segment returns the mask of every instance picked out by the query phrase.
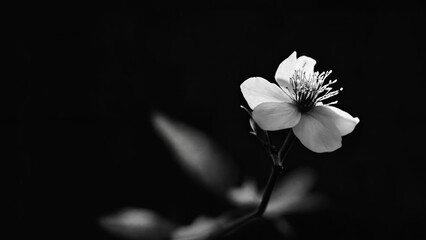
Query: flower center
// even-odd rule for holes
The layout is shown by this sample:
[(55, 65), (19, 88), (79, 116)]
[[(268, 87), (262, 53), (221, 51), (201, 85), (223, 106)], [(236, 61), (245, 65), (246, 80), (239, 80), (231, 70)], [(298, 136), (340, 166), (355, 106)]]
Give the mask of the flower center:
[[(292, 77), (290, 77), (290, 82), (293, 92), (290, 92), (289, 96), (296, 105), (301, 113), (304, 113), (309, 111), (319, 103), (322, 103), (322, 101), (338, 94), (338, 93), (344, 89), (342, 87), (338, 90), (332, 90), (331, 85), (337, 82), (337, 80), (329, 80), (328, 83), (324, 84), (325, 79), (330, 75), (332, 71), (328, 71), (320, 73), (316, 72), (312, 75), (307, 76), (303, 70), (296, 70)], [(329, 103), (323, 105), (329, 105), (337, 103), (336, 101)]]

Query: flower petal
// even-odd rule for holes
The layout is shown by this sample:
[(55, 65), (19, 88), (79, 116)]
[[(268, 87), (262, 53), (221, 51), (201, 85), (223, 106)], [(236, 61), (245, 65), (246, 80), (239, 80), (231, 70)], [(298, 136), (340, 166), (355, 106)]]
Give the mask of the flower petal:
[(333, 122), (329, 117), (329, 115), (324, 114), (316, 108), (307, 113), (302, 115), (300, 121), (293, 129), (295, 134), (304, 146), (313, 151), (318, 153), (327, 152), (331, 152), (336, 150), (341, 147), (341, 135), (339, 130)]
[(342, 110), (332, 106), (317, 106), (318, 111), (319, 111), (323, 112), (321, 113), (329, 116), (328, 117), (334, 124), (339, 130), (341, 135), (344, 136), (352, 132), (357, 124), (360, 122), (359, 118), (355, 117), (356, 118), (353, 117), (348, 113)]
[(290, 78), (294, 73), (295, 68), (297, 60), (297, 54), (295, 50), (291, 55), (280, 64), (276, 72), (275, 77), (276, 80), (279, 85), (284, 88), (288, 88), (291, 89), (290, 81), (289, 80)]
[(259, 105), (253, 110), (252, 117), (256, 122), (262, 129), (272, 131), (284, 129), (293, 127), (300, 121), (301, 115), (297, 108), (294, 104), (285, 102), (278, 103), (274, 102), (270, 102), (268, 103), (263, 103)]
[(291, 101), (287, 95), (283, 91), (280, 87), (275, 84), (271, 83), (263, 78), (259, 77), (252, 77), (243, 82), (240, 86), (243, 95), (251, 109), (253, 109), (257, 106), (262, 103), (269, 102), (289, 102)]
[(298, 58), (296, 63), (295, 66), (295, 70), (303, 70), (305, 73), (307, 78), (309, 75), (313, 75), (314, 71), (314, 67), (316, 63), (317, 62), (313, 59), (309, 57), (305, 56), (302, 56)]

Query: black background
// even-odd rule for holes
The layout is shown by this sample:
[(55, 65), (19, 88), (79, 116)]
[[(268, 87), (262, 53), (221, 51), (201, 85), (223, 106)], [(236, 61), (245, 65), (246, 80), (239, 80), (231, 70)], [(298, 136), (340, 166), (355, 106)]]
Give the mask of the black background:
[[(13, 77), (2, 89), (2, 134), (6, 139), (5, 150), (13, 145), (18, 157), (13, 182), (18, 185), (13, 194), (21, 231), (25, 236), (57, 239), (72, 238), (110, 239), (98, 225), (98, 218), (126, 206), (150, 208), (175, 221), (188, 224), (199, 214), (215, 216), (230, 207), (211, 196), (207, 191), (191, 181), (177, 166), (170, 153), (151, 127), (149, 117), (152, 110), (159, 110), (206, 133), (234, 157), (242, 172), (256, 177), (261, 185), (266, 180), (271, 161), (248, 131), (247, 114), (238, 107), (246, 104), (238, 87), (248, 77), (261, 76), (272, 81), (278, 64), (295, 50), (317, 60), (316, 70), (333, 70), (331, 77), (339, 79), (335, 87), (345, 87), (338, 97), (338, 107), (362, 119), (354, 132), (344, 138), (342, 149), (328, 154), (314, 154), (297, 144), (292, 151), (288, 169), (310, 165), (318, 174), (317, 191), (324, 193), (333, 202), (326, 211), (288, 216), (299, 239), (419, 239), (423, 236), (426, 219), (425, 170), (422, 166), (424, 142), (424, 38), (423, 12), (415, 5), (404, 5), (404, 9), (374, 4), (323, 5), (312, 2), (296, 3), (253, 1), (241, 3), (183, 3), (142, 1), (139, 5), (123, 4), (101, 6), (48, 5), (20, 6), (10, 19), (14, 44)], [(267, 226), (257, 225), (240, 233), (243, 239), (273, 239), (277, 236)]]

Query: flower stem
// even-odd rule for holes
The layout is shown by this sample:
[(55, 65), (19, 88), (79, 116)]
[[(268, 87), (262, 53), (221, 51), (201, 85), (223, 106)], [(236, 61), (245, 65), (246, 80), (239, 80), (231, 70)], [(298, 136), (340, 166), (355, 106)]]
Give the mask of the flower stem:
[(288, 154), (296, 139), (296, 137), (292, 129), (290, 129), (285, 140), (278, 153), (278, 158), (280, 162), (281, 167)]
[(276, 181), (282, 170), (282, 166), (274, 165), (270, 175), (264, 192), (261, 201), (256, 209), (252, 212), (247, 215), (240, 218), (230, 223), (226, 226), (220, 230), (214, 233), (207, 239), (209, 240), (218, 239), (239, 228), (262, 216), (265, 211), (274, 187)]
[[(207, 240), (213, 240), (221, 238), (234, 231), (253, 221), (262, 216), (266, 209), (274, 187), (277, 179), (282, 172), (283, 168), (282, 163), (287, 156), (287, 154), (294, 142), (294, 133), (290, 130), (277, 156), (277, 154), (270, 153), (270, 154), (274, 161), (274, 163), (260, 203), (254, 211), (234, 221), (225, 226), (208, 237)], [(279, 161), (275, 161), (278, 159)]]

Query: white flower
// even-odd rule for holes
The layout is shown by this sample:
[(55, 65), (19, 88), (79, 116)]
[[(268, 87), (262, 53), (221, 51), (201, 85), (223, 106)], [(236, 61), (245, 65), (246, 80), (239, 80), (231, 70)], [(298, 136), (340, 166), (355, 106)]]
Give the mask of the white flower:
[(293, 132), (305, 147), (315, 152), (331, 152), (341, 147), (342, 136), (351, 133), (360, 120), (351, 116), (350, 114), (330, 105), (336, 103), (337, 101), (323, 105), (322, 101), (338, 94), (342, 89), (332, 91), (330, 85), (336, 82), (336, 80), (325, 83), (325, 79), (332, 71), (319, 73), (314, 71), (315, 60), (306, 56), (297, 57), (295, 51), (291, 55), (280, 64), (275, 75), (278, 85), (272, 83), (260, 77), (252, 77), (243, 82), (240, 87), (243, 95), (251, 109), (253, 109), (252, 117), (262, 129), (270, 131), (292, 128)]

